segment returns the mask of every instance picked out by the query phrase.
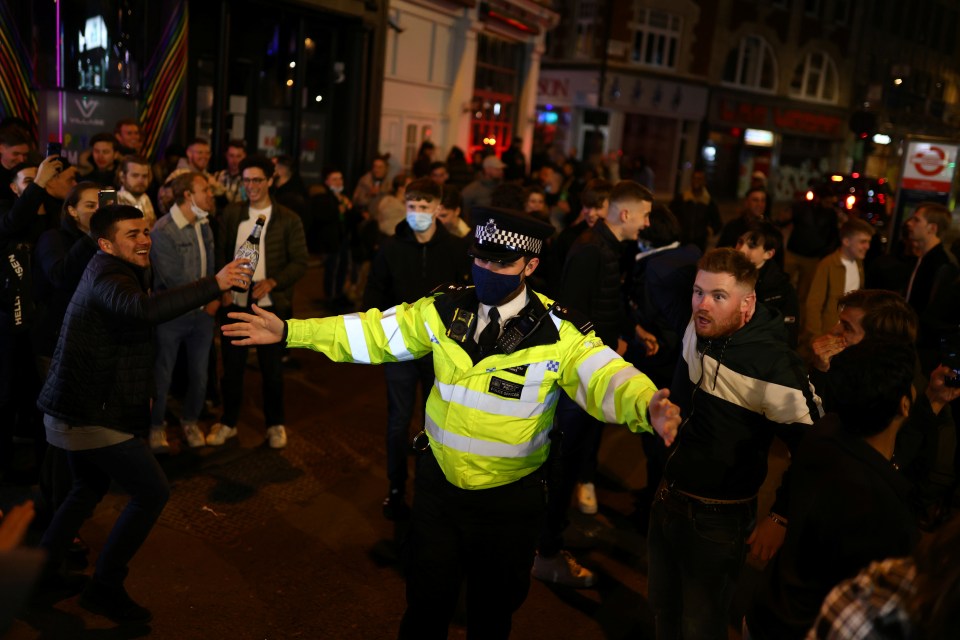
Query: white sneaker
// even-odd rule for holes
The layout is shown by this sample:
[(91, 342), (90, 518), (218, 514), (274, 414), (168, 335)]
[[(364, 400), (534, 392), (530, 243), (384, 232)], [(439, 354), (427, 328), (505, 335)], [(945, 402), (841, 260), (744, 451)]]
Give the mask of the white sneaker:
[(167, 453), (171, 450), (167, 438), (165, 424), (164, 426), (155, 427), (151, 427), (150, 431), (149, 440), (151, 451), (155, 453)]
[(183, 431), (188, 445), (192, 448), (198, 448), (203, 446), (206, 444), (204, 435), (199, 428), (196, 423), (183, 423)]
[(267, 435), (270, 447), (276, 449), (284, 448), (287, 444), (287, 437), (285, 431), (285, 427), (282, 425), (275, 425), (267, 428)]
[(584, 514), (591, 515), (598, 513), (598, 505), (595, 491), (595, 487), (593, 483), (583, 483), (577, 485), (577, 496), (578, 508)]
[(219, 446), (224, 444), (227, 439), (237, 436), (237, 429), (221, 423), (217, 423), (212, 426), (209, 434), (206, 437), (206, 444), (212, 446)]

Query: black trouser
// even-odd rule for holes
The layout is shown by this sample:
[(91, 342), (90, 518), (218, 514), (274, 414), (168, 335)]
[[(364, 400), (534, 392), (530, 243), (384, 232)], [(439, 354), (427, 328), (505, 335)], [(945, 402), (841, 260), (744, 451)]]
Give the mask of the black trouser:
[(563, 533), (569, 523), (567, 515), (573, 493), (582, 471), (585, 457), (592, 451), (593, 441), (601, 431), (603, 424), (591, 416), (565, 394), (560, 395), (555, 416), (555, 430), (551, 447), (549, 465), (549, 500), (538, 543), (539, 555), (549, 557), (555, 555), (563, 549)]
[(540, 470), (508, 485), (488, 489), (470, 490), (459, 489), (447, 481), (429, 449), (418, 461), (412, 523), (407, 552), (407, 609), (401, 624), (399, 638), (406, 640), (445, 640), (455, 611), (464, 577), (467, 585), (467, 637), (472, 640), (508, 639), (513, 614), (527, 597), (537, 537), (544, 511), (544, 483)]
[[(255, 346), (262, 380), (262, 394), (266, 427), (281, 425), (285, 422), (283, 399), (283, 370), (281, 361), (285, 346), (281, 343)], [(221, 346), (224, 374), (222, 379), (223, 411), (220, 423), (235, 428), (239, 419), (242, 400), (244, 374), (249, 346), (235, 346), (228, 338), (222, 338)], [(221, 324), (234, 322), (224, 314), (239, 311), (252, 313), (251, 309), (232, 305), (224, 309)]]

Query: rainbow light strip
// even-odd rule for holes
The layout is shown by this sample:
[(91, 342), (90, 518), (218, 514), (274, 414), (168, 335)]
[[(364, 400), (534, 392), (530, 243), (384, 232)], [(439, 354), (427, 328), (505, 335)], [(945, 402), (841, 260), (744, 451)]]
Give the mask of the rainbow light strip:
[(185, 83), (187, 60), (187, 36), (188, 12), (186, 0), (180, 0), (174, 6), (159, 43), (145, 73), (144, 98), (141, 103), (140, 122), (144, 138), (142, 154), (150, 159), (167, 147), (174, 136), (178, 121), (185, 105)]
[(0, 67), (3, 71), (0, 75), (0, 117), (18, 117), (26, 121), (30, 126), (32, 135), (36, 138), (39, 111), (36, 93), (31, 87), (33, 71), (30, 56), (15, 26), (13, 17), (5, 0), (0, 0)]

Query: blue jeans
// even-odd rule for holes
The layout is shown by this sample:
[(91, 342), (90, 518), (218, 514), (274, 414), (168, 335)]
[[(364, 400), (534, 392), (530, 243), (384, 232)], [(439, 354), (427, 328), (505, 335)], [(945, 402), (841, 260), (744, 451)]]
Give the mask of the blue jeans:
[(431, 355), (417, 360), (384, 364), (388, 404), (386, 446), (387, 456), (387, 473), (391, 490), (395, 489), (404, 494), (407, 475), (407, 458), (411, 448), (411, 440), (409, 432), (409, 424), (413, 415), (417, 398), (417, 385), (421, 385), (422, 395), (421, 409), (425, 410), (425, 404), (434, 380), (433, 360)]
[(181, 423), (196, 423), (203, 407), (206, 393), (209, 357), (215, 326), (214, 318), (202, 310), (195, 310), (158, 326), (156, 332), (155, 380), (157, 387), (157, 395), (152, 408), (151, 424), (156, 427), (163, 424), (167, 402), (167, 398), (180, 344), (184, 344), (187, 357), (187, 390), (182, 404)]
[(167, 478), (144, 440), (135, 437), (124, 442), (107, 447), (82, 451), (68, 451), (67, 455), (73, 479), (73, 486), (66, 499), (56, 512), (41, 540), (41, 546), (49, 552), (51, 562), (58, 563), (82, 526), (108, 491), (112, 480), (132, 496), (117, 520), (99, 556), (94, 575), (97, 581), (109, 586), (121, 587), (128, 572), (128, 564), (144, 542), (160, 515), (170, 496)]
[(655, 615), (657, 640), (726, 640), (729, 612), (739, 575), (745, 559), (746, 541), (755, 523), (756, 501), (733, 505), (710, 505), (667, 491), (662, 484), (652, 507), (648, 540), (649, 564), (649, 601)]

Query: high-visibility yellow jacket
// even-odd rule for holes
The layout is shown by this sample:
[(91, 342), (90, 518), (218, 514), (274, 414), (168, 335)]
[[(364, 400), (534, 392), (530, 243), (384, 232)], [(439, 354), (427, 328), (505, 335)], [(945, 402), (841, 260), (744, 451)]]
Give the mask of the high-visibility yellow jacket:
[[(287, 346), (309, 348), (323, 353), (335, 361), (375, 364), (409, 360), (433, 353), (435, 380), (427, 401), (425, 424), (432, 451), (449, 482), (463, 489), (484, 489), (511, 483), (537, 470), (546, 460), (558, 393), (565, 392), (594, 417), (605, 422), (626, 424), (632, 431), (651, 430), (647, 420), (647, 405), (656, 388), (651, 381), (600, 341), (591, 330), (584, 335), (565, 310), (555, 308), (513, 354), (496, 353), (480, 359), (473, 335), (475, 319), (467, 331), (447, 333), (457, 310), (477, 313), (478, 303), (472, 287), (462, 287), (383, 311), (376, 310), (336, 317), (287, 321)], [(529, 305), (541, 314), (551, 302), (545, 297), (531, 292)]]

